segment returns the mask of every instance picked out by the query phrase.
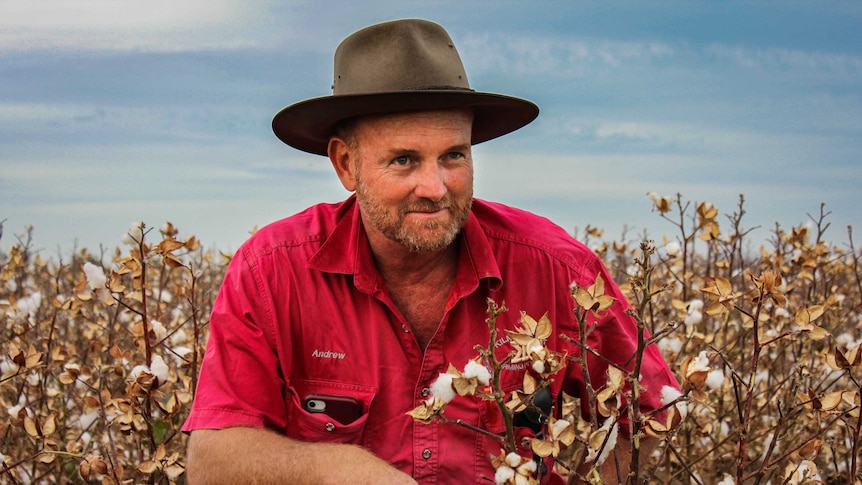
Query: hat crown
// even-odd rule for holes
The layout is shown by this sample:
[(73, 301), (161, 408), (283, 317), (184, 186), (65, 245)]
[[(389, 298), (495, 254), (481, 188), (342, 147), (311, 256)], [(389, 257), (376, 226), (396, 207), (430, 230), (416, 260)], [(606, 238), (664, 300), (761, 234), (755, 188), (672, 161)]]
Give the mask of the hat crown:
[(342, 41), (336, 50), (334, 60), (334, 77), (332, 89), (335, 96), (433, 89), (470, 90), (469, 85), (462, 61), (448, 33), (439, 24), (419, 19), (409, 19), (381, 23), (359, 30)]

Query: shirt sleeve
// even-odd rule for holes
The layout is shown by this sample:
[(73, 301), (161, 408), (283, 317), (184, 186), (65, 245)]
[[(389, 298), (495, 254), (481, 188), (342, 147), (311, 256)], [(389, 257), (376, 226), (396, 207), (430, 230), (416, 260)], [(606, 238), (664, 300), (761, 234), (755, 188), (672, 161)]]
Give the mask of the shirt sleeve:
[(274, 335), (274, 311), (269, 286), (262, 278), (256, 261), (250, 262), (247, 254), (240, 250), (231, 263), (213, 307), (210, 324), (210, 332), (194, 398), (192, 410), (183, 427), (185, 432), (203, 428), (218, 429), (239, 426), (245, 426), (283, 430), (286, 425), (286, 413), (284, 405), (285, 382), (279, 364)]

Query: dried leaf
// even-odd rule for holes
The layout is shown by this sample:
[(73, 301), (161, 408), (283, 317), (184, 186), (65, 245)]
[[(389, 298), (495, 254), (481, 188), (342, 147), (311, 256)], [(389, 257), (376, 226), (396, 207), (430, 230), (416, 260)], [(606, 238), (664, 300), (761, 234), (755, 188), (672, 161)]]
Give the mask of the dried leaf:
[(155, 252), (164, 256), (166, 256), (170, 253), (178, 249), (185, 247), (186, 242), (181, 242), (175, 239), (171, 238), (164, 238), (154, 249)]
[(824, 307), (821, 305), (813, 305), (809, 307), (804, 307), (798, 310), (795, 316), (795, 322), (802, 330), (808, 330), (813, 322), (823, 315), (824, 311)]
[(24, 416), (24, 428), (27, 434), (34, 438), (38, 438), (41, 436), (41, 432), (40, 427), (37, 421), (39, 418), (32, 418), (29, 416)]
[(818, 455), (824, 443), (818, 439), (812, 439), (803, 445), (798, 451), (799, 456), (803, 458), (803, 459), (812, 460)]
[(554, 442), (536, 438), (532, 438), (534, 439), (530, 439), (530, 445), (533, 452), (537, 455), (542, 457), (546, 457), (558, 454), (560, 449), (558, 444)]
[(137, 470), (145, 474), (152, 474), (158, 471), (159, 467), (158, 463), (152, 460), (148, 460), (138, 465)]

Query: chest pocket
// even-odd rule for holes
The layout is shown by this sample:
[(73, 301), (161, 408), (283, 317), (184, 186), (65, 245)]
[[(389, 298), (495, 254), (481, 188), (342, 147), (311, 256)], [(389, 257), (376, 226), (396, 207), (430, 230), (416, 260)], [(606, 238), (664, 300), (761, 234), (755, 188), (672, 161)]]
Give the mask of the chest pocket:
[(287, 417), (286, 435), (291, 438), (308, 442), (347, 443), (362, 445), (366, 423), (376, 391), (373, 387), (325, 381), (301, 379), (290, 379), (287, 383), (287, 394), (285, 398)]

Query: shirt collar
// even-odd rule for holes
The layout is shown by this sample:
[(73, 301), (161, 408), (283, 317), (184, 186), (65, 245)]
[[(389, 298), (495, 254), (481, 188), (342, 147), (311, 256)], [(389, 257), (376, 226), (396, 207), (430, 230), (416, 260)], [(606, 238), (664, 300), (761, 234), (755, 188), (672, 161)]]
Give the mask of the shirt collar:
[[(358, 205), (355, 196), (350, 196), (339, 209), (338, 222), (326, 240), (308, 262), (308, 268), (324, 272), (354, 275), (354, 283), (359, 290), (370, 294), (383, 283), (377, 271), (361, 219)], [(488, 239), (474, 213), (471, 210), (461, 236), (461, 248), (456, 279), (456, 290), (463, 295), (473, 291), (478, 287), (480, 281), (487, 279), (487, 283), (491, 289), (498, 289), (502, 283), (500, 271), (492, 252)]]

